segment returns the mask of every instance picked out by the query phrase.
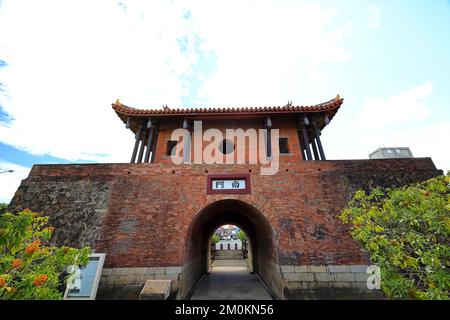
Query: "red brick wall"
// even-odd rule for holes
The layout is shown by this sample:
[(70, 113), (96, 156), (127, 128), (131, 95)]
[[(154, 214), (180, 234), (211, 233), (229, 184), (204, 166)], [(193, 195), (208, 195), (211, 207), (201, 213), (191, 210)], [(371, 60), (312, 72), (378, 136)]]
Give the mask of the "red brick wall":
[[(59, 238), (67, 243), (65, 229), (74, 231), (69, 240), (71, 245), (80, 245), (75, 234), (84, 235), (83, 244), (91, 244), (96, 251), (107, 253), (105, 267), (132, 267), (177, 266), (185, 264), (193, 257), (188, 255), (189, 231), (197, 214), (208, 205), (222, 199), (235, 199), (246, 203), (263, 216), (272, 229), (272, 234), (263, 234), (275, 247), (269, 259), (280, 265), (364, 264), (368, 262), (367, 256), (336, 217), (357, 188), (373, 186), (395, 186), (426, 179), (442, 173), (436, 170), (430, 158), (391, 160), (304, 161), (281, 163), (279, 172), (272, 176), (261, 176), (257, 165), (172, 165), (160, 163), (144, 164), (35, 165), (27, 179), (23, 181), (10, 206), (11, 211), (27, 207), (51, 215), (51, 221), (60, 231)], [(207, 174), (250, 173), (252, 193), (239, 195), (206, 195)], [(86, 222), (83, 230), (77, 231), (84, 218), (98, 216), (94, 222)], [(89, 223), (99, 226), (95, 234), (90, 231), (94, 226)]]
[[(279, 133), (280, 137), (287, 137), (289, 146), (290, 154), (280, 155), (280, 162), (287, 162), (298, 161), (302, 159), (296, 126), (293, 118), (285, 117), (272, 117), (272, 129), (279, 129)], [(252, 119), (206, 120), (202, 120), (202, 125), (203, 131), (212, 128), (220, 130), (225, 138), (226, 129), (232, 129), (239, 128), (244, 130), (251, 129), (259, 130), (264, 128), (263, 118), (250, 118)], [(181, 117), (176, 119), (163, 119), (159, 126), (159, 133), (156, 151), (155, 162), (171, 163), (170, 157), (166, 155), (167, 145), (167, 141), (171, 140), (171, 135), (174, 130), (182, 127), (183, 120)], [(246, 147), (246, 163), (248, 163), (248, 144)], [(203, 144), (203, 149), (211, 142), (205, 141)], [(191, 147), (191, 155), (193, 155), (193, 141)]]

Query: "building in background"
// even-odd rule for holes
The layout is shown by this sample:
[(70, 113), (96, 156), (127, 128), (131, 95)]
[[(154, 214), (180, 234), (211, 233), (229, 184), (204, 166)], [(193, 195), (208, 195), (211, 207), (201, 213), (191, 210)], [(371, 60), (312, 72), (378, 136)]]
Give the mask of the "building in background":
[(380, 159), (399, 158), (414, 158), (410, 149), (411, 148), (405, 147), (382, 147), (370, 153), (369, 156), (370, 159)]

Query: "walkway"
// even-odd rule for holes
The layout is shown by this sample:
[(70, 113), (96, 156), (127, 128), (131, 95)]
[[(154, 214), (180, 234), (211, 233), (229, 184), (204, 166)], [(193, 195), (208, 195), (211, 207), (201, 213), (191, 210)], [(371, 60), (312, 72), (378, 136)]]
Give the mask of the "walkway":
[(215, 260), (212, 265), (212, 269), (210, 274), (204, 276), (196, 290), (190, 300), (273, 300), (255, 274), (250, 274), (247, 265), (246, 260), (241, 260)]

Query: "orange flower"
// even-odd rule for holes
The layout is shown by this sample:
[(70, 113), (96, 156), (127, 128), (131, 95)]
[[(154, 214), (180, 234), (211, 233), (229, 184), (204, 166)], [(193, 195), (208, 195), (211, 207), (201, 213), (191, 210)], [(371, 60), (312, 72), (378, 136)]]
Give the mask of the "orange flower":
[(23, 262), (21, 259), (14, 259), (12, 262), (12, 268), (18, 268), (22, 266)]
[(36, 276), (34, 280), (34, 284), (35, 286), (39, 286), (45, 283), (48, 277), (47, 275), (43, 274)]
[(26, 247), (25, 251), (27, 254), (31, 254), (38, 250), (41, 243), (40, 240), (36, 239), (38, 240), (34, 240), (30, 245)]
[(0, 277), (0, 288), (4, 287), (6, 284), (6, 280), (2, 277)]

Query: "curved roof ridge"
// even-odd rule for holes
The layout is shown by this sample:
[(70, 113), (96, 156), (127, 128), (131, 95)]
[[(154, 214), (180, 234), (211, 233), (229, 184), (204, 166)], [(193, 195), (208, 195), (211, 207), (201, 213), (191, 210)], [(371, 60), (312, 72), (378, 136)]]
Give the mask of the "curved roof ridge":
[(163, 108), (153, 109), (141, 109), (132, 107), (122, 104), (118, 98), (115, 103), (112, 104), (112, 108), (119, 114), (131, 116), (139, 116), (162, 115), (166, 114), (171, 115), (180, 115), (200, 113), (202, 114), (221, 113), (221, 114), (228, 113), (251, 113), (278, 112), (282, 113), (292, 111), (306, 112), (323, 111), (335, 109), (339, 108), (343, 101), (339, 94), (334, 98), (325, 102), (313, 105), (306, 106), (302, 105), (292, 106), (293, 105), (277, 106), (245, 107), (225, 107), (221, 108), (215, 107), (208, 108), (204, 107), (183, 108), (177, 107), (171, 107), (163, 106)]

